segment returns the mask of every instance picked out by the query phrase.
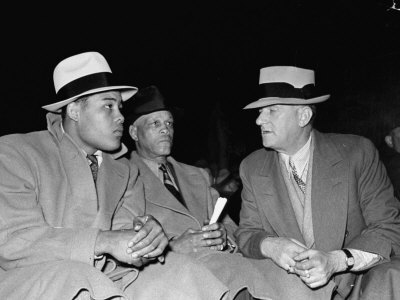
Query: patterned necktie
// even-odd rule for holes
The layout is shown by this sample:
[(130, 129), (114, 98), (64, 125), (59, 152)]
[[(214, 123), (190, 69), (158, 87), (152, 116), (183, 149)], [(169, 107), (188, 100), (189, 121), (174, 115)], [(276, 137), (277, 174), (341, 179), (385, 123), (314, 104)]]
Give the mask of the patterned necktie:
[(98, 161), (96, 155), (89, 155), (88, 153), (87, 158), (90, 162), (90, 167), (93, 177), (95, 183), (97, 179), (98, 167)]
[(165, 165), (163, 164), (161, 164), (159, 168), (162, 171), (163, 175), (163, 179), (165, 187), (170, 191), (173, 196), (178, 199), (181, 203), (185, 205), (180, 193), (176, 187), (175, 187), (171, 178), (169, 174)]
[(293, 177), (299, 187), (303, 193), (304, 195), (305, 191), (306, 185), (304, 181), (298, 176), (295, 166), (291, 159), (289, 159), (289, 165), (292, 171)]

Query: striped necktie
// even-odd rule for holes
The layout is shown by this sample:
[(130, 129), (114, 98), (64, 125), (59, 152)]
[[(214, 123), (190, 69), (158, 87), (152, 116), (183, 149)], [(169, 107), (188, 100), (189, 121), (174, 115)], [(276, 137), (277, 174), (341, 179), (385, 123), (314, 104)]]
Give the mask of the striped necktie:
[(292, 171), (293, 177), (299, 187), (303, 193), (304, 195), (305, 191), (306, 185), (304, 181), (301, 179), (297, 173), (295, 166), (291, 159), (289, 159), (289, 165)]
[(165, 186), (178, 201), (185, 205), (182, 197), (180, 193), (173, 183), (173, 182), (169, 174), (165, 165), (163, 164), (161, 164), (159, 168), (162, 172), (163, 176), (163, 181)]
[(97, 179), (98, 167), (98, 161), (96, 155), (89, 155), (88, 153), (87, 158), (89, 161), (90, 168), (93, 176), (94, 181), (95, 183)]

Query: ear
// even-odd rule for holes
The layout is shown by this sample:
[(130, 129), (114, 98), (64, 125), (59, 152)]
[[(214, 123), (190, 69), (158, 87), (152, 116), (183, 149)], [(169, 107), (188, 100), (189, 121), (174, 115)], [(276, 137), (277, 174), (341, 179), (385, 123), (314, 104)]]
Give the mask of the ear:
[(67, 106), (66, 112), (67, 116), (68, 117), (74, 121), (78, 121), (79, 119), (80, 114), (79, 113), (79, 105), (75, 102), (71, 102), (73, 103), (69, 103)]
[(137, 132), (137, 126), (133, 125), (130, 125), (129, 128), (129, 134), (134, 141), (136, 142), (138, 141)]
[(308, 106), (302, 106), (304, 107), (300, 107), (299, 112), (299, 125), (300, 127), (304, 127), (309, 123), (311, 119), (313, 114), (312, 109)]
[(386, 137), (385, 135), (385, 141), (387, 145), (391, 148), (393, 148), (393, 142), (392, 137), (391, 135), (387, 135)]

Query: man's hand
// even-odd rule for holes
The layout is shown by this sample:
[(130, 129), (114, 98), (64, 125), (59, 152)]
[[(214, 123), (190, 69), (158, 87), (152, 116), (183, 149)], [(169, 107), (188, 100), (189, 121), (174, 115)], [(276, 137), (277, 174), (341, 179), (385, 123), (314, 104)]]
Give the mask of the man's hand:
[(188, 229), (182, 234), (178, 237), (170, 241), (170, 246), (173, 251), (180, 253), (186, 253), (196, 252), (204, 248), (209, 248), (213, 250), (217, 250), (222, 251), (226, 244), (227, 236), (225, 227), (219, 223), (213, 223), (215, 224), (207, 225), (203, 226), (202, 230)]
[(262, 241), (261, 246), (261, 251), (265, 257), (271, 258), (278, 266), (288, 271), (289, 273), (293, 271), (293, 267), (295, 266), (296, 262), (294, 258), (301, 253), (307, 250), (307, 246), (302, 245), (298, 240), (281, 237), (268, 237)]
[(127, 245), (127, 253), (131, 255), (134, 259), (138, 258), (143, 257), (147, 259), (152, 259), (157, 258), (161, 262), (165, 261), (162, 255), (165, 249), (168, 244), (168, 239), (161, 225), (155, 218), (150, 215), (140, 217), (136, 217), (133, 223), (134, 229), (136, 233)]
[(179, 253), (187, 254), (193, 252), (197, 252), (202, 248), (207, 247), (207, 244), (203, 236), (204, 233), (200, 230), (187, 229), (186, 231), (179, 236), (170, 241), (169, 245), (172, 250), (173, 251)]
[(219, 223), (207, 224), (210, 222), (207, 220), (205, 220), (205, 224), (202, 228), (204, 240), (206, 241), (207, 245), (210, 249), (215, 250), (221, 251), (224, 249), (227, 244), (227, 232), (225, 227), (223, 223)]
[(98, 255), (109, 254), (119, 261), (125, 263), (138, 267), (142, 266), (146, 262), (140, 257), (134, 257), (129, 253), (127, 251), (128, 244), (131, 240), (137, 233), (132, 229), (128, 230), (120, 230), (100, 231), (97, 237), (95, 248), (95, 254)]
[(329, 280), (334, 273), (345, 270), (342, 266), (345, 259), (343, 251), (332, 251), (327, 253), (322, 251), (314, 250), (307, 250), (294, 257), (296, 263), (294, 268), (294, 272), (298, 275), (305, 284), (312, 288), (316, 288), (325, 285)]

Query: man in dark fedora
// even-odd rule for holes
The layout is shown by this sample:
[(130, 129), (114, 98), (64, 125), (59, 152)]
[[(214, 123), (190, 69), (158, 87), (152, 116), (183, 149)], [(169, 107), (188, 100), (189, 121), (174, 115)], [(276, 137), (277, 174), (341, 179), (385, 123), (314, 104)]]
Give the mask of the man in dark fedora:
[[(241, 163), (240, 174), (243, 185), (239, 228), (236, 233), (238, 244), (245, 256), (260, 259), (259, 267), (263, 269), (268, 283), (278, 291), (276, 299), (343, 299), (349, 296), (356, 300), (362, 293), (362, 299), (399, 299), (399, 288), (392, 286), (396, 281), (391, 276), (399, 276), (400, 232), (399, 202), (394, 198), (392, 186), (372, 142), (363, 137), (353, 135), (320, 133), (312, 127), (317, 104), (327, 100), (329, 95), (316, 95), (314, 71), (290, 66), (274, 66), (260, 69), (260, 98), (246, 106), (245, 109), (256, 109), (260, 112), (256, 122), (260, 129), (264, 147), (248, 155)], [(384, 284), (384, 289), (378, 290), (379, 283)]]
[[(144, 200), (143, 187), (137, 176), (139, 171), (116, 158), (127, 151), (121, 143), (124, 118), (120, 111), (123, 103), (138, 91), (135, 87), (112, 84), (112, 72), (105, 58), (99, 52), (85, 52), (64, 59), (55, 67), (53, 75), (58, 101), (46, 105), (48, 130), (0, 137), (0, 299), (133, 299), (133, 289), (149, 289), (158, 291), (158, 296), (152, 299), (180, 299), (193, 297), (197, 299), (220, 299), (227, 290), (223, 285), (214, 285), (212, 291), (203, 291), (197, 283), (205, 274), (197, 272), (195, 264), (179, 265), (184, 258), (170, 255), (165, 262), (163, 256), (168, 240), (158, 221), (150, 215), (144, 215), (141, 209)], [(138, 274), (150, 264), (161, 267), (147, 277)], [(138, 276), (146, 280), (139, 285), (134, 281)]]
[(131, 166), (137, 166), (139, 170), (139, 177), (144, 184), (146, 199), (145, 213), (152, 215), (161, 223), (169, 239), (169, 247), (171, 252), (185, 255), (194, 259), (209, 270), (218, 280), (228, 287), (230, 291), (228, 299), (244, 299), (250, 295), (262, 299), (269, 299), (269, 290), (264, 289), (265, 285), (262, 274), (255, 268), (250, 260), (237, 253), (237, 246), (232, 233), (237, 229), (237, 224), (224, 212), (215, 223), (209, 224), (219, 194), (211, 185), (210, 177), (204, 169), (189, 165), (175, 160), (171, 155), (174, 136), (174, 120), (179, 111), (176, 107), (168, 106), (166, 100), (156, 86), (150, 86), (140, 90), (133, 98), (132, 102), (124, 108), (130, 138), (135, 142), (136, 151), (132, 151), (130, 155)]

